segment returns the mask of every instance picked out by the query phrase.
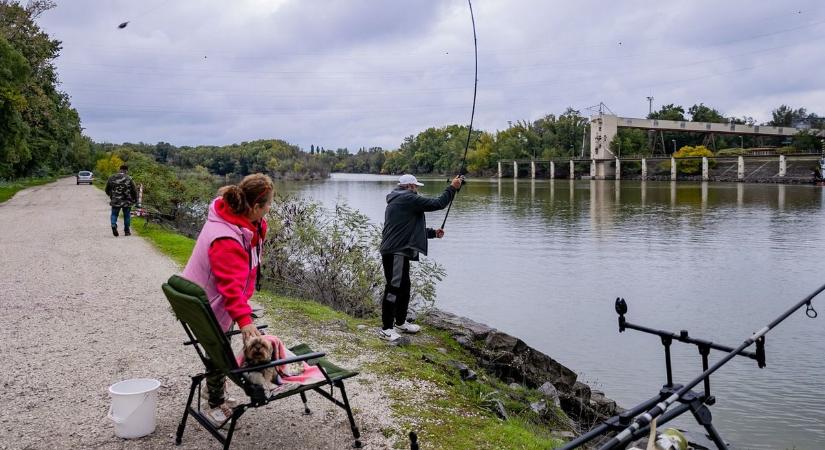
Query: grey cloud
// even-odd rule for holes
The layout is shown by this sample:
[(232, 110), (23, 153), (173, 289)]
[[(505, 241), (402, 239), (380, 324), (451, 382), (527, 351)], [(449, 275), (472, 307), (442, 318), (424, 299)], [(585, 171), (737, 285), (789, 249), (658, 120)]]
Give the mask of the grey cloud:
[[(468, 122), (472, 96), (472, 34), (467, 5), (462, 1), (259, 1), (99, 2), (72, 0), (45, 14), (40, 21), (46, 31), (65, 42), (58, 66), (64, 89), (71, 95), (89, 135), (98, 140), (155, 142), (162, 139), (179, 145), (222, 144), (275, 136), (300, 145), (320, 144), (328, 148), (372, 146), (397, 147), (405, 137), (430, 126)], [(772, 108), (785, 101), (825, 114), (819, 72), (824, 60), (817, 48), (825, 29), (825, 6), (813, 1), (755, 4), (751, 2), (565, 2), (476, 0), (474, 4), (479, 37), (479, 92), (475, 127), (490, 130), (506, 128), (508, 120), (531, 120), (572, 106), (581, 109), (604, 100), (618, 115), (639, 116), (647, 113), (646, 95), (654, 94), (656, 103), (705, 103), (731, 115), (747, 114), (767, 121)], [(122, 20), (132, 20), (125, 30), (115, 28)]]

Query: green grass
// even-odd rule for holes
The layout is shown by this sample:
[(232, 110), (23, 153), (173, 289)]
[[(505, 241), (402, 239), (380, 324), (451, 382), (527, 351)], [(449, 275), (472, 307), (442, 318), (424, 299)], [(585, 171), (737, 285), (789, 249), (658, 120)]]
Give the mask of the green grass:
[[(529, 402), (538, 400), (539, 395), (536, 391), (527, 389), (514, 389), (495, 378), (486, 375), (475, 364), (473, 357), (463, 350), (448, 333), (426, 327), (422, 332), (428, 339), (422, 343), (420, 336), (413, 345), (405, 347), (388, 347), (379, 340), (377, 345), (385, 350), (382, 358), (369, 365), (368, 369), (395, 378), (403, 378), (435, 387), (435, 393), (422, 397), (420, 393), (398, 388), (389, 393), (395, 403), (393, 407), (403, 428), (416, 430), (422, 442), (428, 442), (422, 448), (464, 449), (468, 448), (481, 449), (547, 449), (559, 446), (563, 441), (553, 438), (548, 427), (537, 424), (538, 416), (529, 407)], [(458, 375), (458, 370), (452, 367), (451, 361), (462, 362), (477, 372), (479, 380), (463, 382)], [(493, 400), (498, 400), (504, 405), (509, 417), (506, 421), (498, 418), (493, 411)], [(564, 416), (562, 412), (554, 410), (551, 414)]]
[(132, 219), (132, 230), (148, 240), (162, 252), (170, 257), (181, 266), (185, 265), (195, 245), (195, 240), (181, 235), (155, 224), (147, 224), (143, 218), (136, 217)]
[[(414, 339), (413, 345), (402, 347), (389, 346), (373, 332), (379, 325), (378, 318), (355, 318), (313, 301), (277, 295), (263, 290), (253, 298), (266, 309), (270, 332), (302, 342), (313, 342), (346, 368), (348, 360), (368, 353), (368, 361), (358, 369), (363, 372), (371, 372), (385, 379), (404, 381), (403, 386), (427, 386), (423, 389), (395, 387), (383, 394), (389, 397), (396, 427), (379, 431), (394, 439), (398, 448), (408, 448), (407, 431), (416, 430), (422, 449), (462, 450), (467, 449), (546, 449), (558, 447), (563, 441), (552, 438), (550, 427), (538, 424), (540, 418), (529, 408), (529, 402), (540, 399), (540, 394), (534, 390), (510, 387), (477, 367), (473, 356), (464, 350), (448, 333), (426, 327)], [(185, 264), (193, 248), (195, 241), (153, 224), (145, 228), (143, 219), (135, 218), (134, 230), (181, 265)], [(478, 380), (466, 382), (461, 380), (456, 369), (450, 363), (454, 361), (462, 362), (478, 373)], [(499, 400), (508, 412), (509, 420), (500, 420), (493, 411), (492, 400)], [(565, 429), (566, 416), (551, 406), (550, 417), (559, 417), (555, 429)], [(374, 385), (361, 384), (361, 389), (375, 389)]]
[(20, 179), (12, 181), (0, 181), (0, 204), (8, 200), (21, 190), (31, 187), (46, 184), (55, 181), (57, 177), (44, 177), (42, 178), (32, 178)]

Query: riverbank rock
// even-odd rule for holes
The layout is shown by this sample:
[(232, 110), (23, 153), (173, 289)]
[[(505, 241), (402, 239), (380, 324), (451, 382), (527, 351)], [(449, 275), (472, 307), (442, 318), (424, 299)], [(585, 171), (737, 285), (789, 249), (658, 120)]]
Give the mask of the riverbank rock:
[(549, 381), (558, 390), (571, 392), (576, 381), (576, 373), (545, 354), (531, 347), (520, 339), (481, 323), (440, 310), (435, 310), (420, 319), (425, 323), (436, 328), (450, 332), (459, 344), (471, 351), (478, 359), (480, 364), (506, 381), (515, 382), (524, 382), (528, 387), (536, 388)]
[(424, 315), (418, 316), (419, 321), (435, 328), (449, 332), (457, 342), (475, 356), (479, 365), (502, 380), (507, 383), (519, 383), (531, 388), (540, 390), (548, 400), (561, 407), (569, 417), (577, 421), (585, 429), (621, 410), (614, 401), (604, 396), (602, 392), (593, 390), (584, 383), (577, 381), (577, 374), (573, 371), (542, 352), (531, 347), (518, 338), (481, 323), (444, 311), (435, 309)]
[(557, 390), (553, 384), (549, 382), (545, 382), (542, 386), (540, 386), (537, 390), (542, 393), (545, 397), (547, 399), (554, 403), (556, 406), (560, 406), (559, 394)]

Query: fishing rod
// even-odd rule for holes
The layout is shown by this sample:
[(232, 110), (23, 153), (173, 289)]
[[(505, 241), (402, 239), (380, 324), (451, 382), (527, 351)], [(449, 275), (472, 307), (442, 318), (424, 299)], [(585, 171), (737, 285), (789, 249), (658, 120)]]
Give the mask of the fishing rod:
[[(567, 443), (562, 449), (574, 449), (596, 438), (611, 432), (619, 433), (598, 448), (602, 450), (623, 449), (628, 443), (649, 433), (651, 423), (656, 420), (658, 425), (662, 425), (688, 411), (692, 413), (697, 422), (704, 427), (713, 443), (720, 449), (728, 449), (727, 445), (713, 425), (711, 411), (706, 407), (715, 403), (715, 397), (711, 395), (709, 376), (736, 356), (743, 356), (755, 360), (759, 368), (766, 367), (765, 335), (801, 307), (806, 306), (805, 315), (810, 318), (816, 318), (818, 314), (812, 304), (812, 299), (825, 290), (823, 285), (787, 310), (766, 326), (754, 333), (736, 348), (732, 348), (701, 339), (691, 337), (685, 329), (676, 334), (631, 323), (626, 320), (627, 304), (623, 298), (617, 298), (615, 304), (620, 332), (631, 329), (659, 336), (665, 350), (667, 382), (662, 388), (658, 395), (618, 415), (611, 417), (585, 434)], [(684, 385), (673, 384), (670, 346), (674, 340), (697, 346), (702, 357), (703, 373)], [(711, 367), (708, 366), (708, 356), (711, 350), (726, 352), (725, 356)], [(704, 388), (702, 394), (691, 390), (701, 382)], [(745, 350), (756, 343), (756, 351), (752, 352)], [(669, 408), (678, 401), (680, 405)]]
[[(478, 75), (477, 37), (473, 11), (472, 7), (471, 0), (468, 0), (469, 9), (470, 11), (472, 24), (474, 44), (475, 69), (474, 74), (474, 89), (472, 107), (467, 139), (465, 145), (465, 149), (459, 171), (459, 177), (464, 175), (466, 159), (472, 132), (477, 93)], [(455, 197), (455, 195), (449, 204), (440, 229), (444, 228), (451, 209), (452, 204)]]

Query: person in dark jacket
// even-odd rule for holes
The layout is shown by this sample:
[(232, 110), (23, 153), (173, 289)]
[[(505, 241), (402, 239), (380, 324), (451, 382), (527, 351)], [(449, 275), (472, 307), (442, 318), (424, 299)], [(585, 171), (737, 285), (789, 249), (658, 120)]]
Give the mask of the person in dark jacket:
[(428, 239), (444, 237), (444, 229), (426, 228), (425, 212), (436, 211), (446, 208), (462, 185), (463, 177), (459, 176), (455, 177), (439, 197), (430, 198), (419, 195), (418, 187), (423, 185), (413, 175), (405, 174), (400, 177), (398, 186), (386, 196), (387, 205), (380, 249), (386, 283), (382, 303), (382, 327), (380, 334), (383, 339), (394, 341), (400, 338), (399, 332), (416, 333), (421, 330), (419, 326), (406, 321), (410, 297), (410, 261), (418, 261), (420, 254), (427, 255)]
[(119, 236), (117, 228), (117, 219), (121, 210), (123, 211), (124, 223), (124, 232), (126, 236), (130, 236), (130, 218), (131, 207), (136, 203), (138, 195), (136, 187), (134, 182), (128, 174), (128, 166), (124, 164), (120, 166), (120, 171), (109, 178), (106, 185), (105, 190), (106, 194), (110, 197), (111, 213), (110, 217), (112, 232), (115, 237)]

